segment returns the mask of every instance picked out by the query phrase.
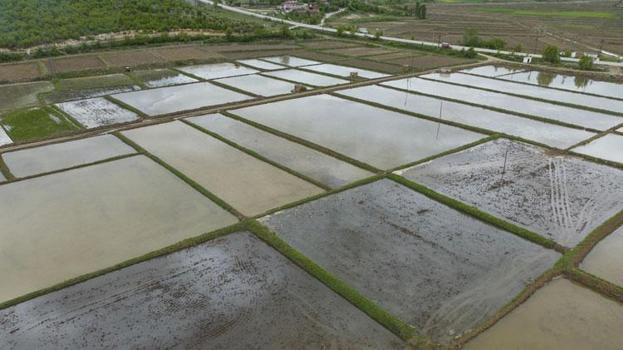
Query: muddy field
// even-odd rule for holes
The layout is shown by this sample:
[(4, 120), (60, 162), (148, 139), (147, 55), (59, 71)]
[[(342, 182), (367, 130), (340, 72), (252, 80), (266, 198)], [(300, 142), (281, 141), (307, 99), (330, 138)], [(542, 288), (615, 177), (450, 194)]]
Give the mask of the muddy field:
[(52, 91), (54, 87), (50, 82), (44, 81), (46, 82), (38, 82), (17, 84), (5, 85), (0, 85), (0, 113), (27, 107), (36, 106), (40, 104), (38, 97), (39, 94)]
[(534, 278), (551, 266), (560, 255), (532, 244), (454, 211), (390, 180), (383, 180), (293, 208), (262, 219), (264, 223), (291, 245), (332, 273), (349, 283), (392, 313), (438, 341), (445, 342), (480, 323), (507, 302), (525, 286), (526, 281)]
[(12, 64), (0, 65), (0, 83), (11, 82), (17, 82), (34, 80), (43, 76), (40, 66), (37, 62), (31, 62), (29, 63), (20, 63)]
[(170, 172), (142, 155), (124, 159), (0, 186), (0, 212), (5, 214), (0, 216), (0, 240), (4, 243), (0, 248), (0, 275), (4, 281), (0, 286), (0, 303), (84, 274), (96, 271), (177, 242), (182, 239), (199, 235), (235, 223), (236, 218), (193, 189)]
[(178, 170), (243, 213), (251, 215), (256, 215), (273, 208), (320, 193), (321, 189), (295, 176), (261, 161), (181, 122), (174, 122), (150, 127), (130, 130), (122, 133), (127, 137), (165, 162)]
[(0, 312), (0, 324), (8, 333), (0, 339), (0, 347), (4, 349), (42, 348), (51, 349), (80, 348), (115, 348), (254, 349), (347, 348), (368, 349), (402, 349), (406, 345), (398, 338), (275, 251), (249, 233), (241, 232), (163, 257), (148, 261), (45, 296)]
[(623, 251), (623, 226), (600, 242), (590, 253), (581, 264), (581, 268), (586, 271), (609, 281), (619, 286), (623, 287), (623, 254), (620, 253)]
[(95, 128), (115, 124), (131, 122), (138, 119), (137, 113), (127, 110), (104, 98), (99, 97), (97, 98), (62, 103), (55, 105), (60, 109), (82, 125), (87, 128)]
[(593, 229), (618, 212), (623, 205), (623, 171), (572, 157), (551, 155), (544, 149), (506, 140), (497, 140), (414, 167), (400, 173), (405, 177), (440, 192), (476, 206), (481, 209), (525, 227), (545, 237), (550, 238), (565, 246), (573, 247)]
[(616, 302), (605, 298), (588, 289), (574, 284), (564, 279), (559, 279), (550, 283), (538, 291), (527, 301), (465, 347), (466, 350), (529, 349), (539, 350), (562, 349), (574, 350), (591, 349), (618, 350), (623, 342), (623, 336), (620, 331), (623, 327), (623, 306)]
[(374, 175), (373, 174), (315, 150), (279, 137), (222, 115), (209, 115), (187, 119), (190, 122), (226, 138), (267, 158), (316, 180), (330, 187), (339, 187), (363, 178)]

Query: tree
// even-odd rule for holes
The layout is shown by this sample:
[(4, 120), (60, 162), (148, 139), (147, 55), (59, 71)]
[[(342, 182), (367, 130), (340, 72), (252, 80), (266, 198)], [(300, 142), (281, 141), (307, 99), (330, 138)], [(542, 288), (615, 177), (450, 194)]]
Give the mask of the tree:
[(579, 68), (583, 70), (592, 70), (593, 68), (593, 59), (589, 56), (584, 55), (584, 56), (581, 57), (578, 64), (579, 64)]
[(478, 33), (476, 29), (467, 29), (463, 35), (463, 45), (471, 47), (475, 47), (480, 46), (481, 41), (478, 35)]
[(560, 53), (559, 48), (555, 46), (549, 45), (544, 50), (542, 56), (544, 61), (546, 62), (553, 63), (555, 64), (560, 63)]

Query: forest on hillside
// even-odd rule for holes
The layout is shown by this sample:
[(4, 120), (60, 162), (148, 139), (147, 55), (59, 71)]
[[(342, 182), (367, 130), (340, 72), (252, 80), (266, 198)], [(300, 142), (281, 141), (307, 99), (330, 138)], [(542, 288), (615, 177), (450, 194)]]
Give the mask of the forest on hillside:
[(0, 47), (9, 48), (29, 47), (40, 44), (45, 44), (67, 39), (76, 39), (80, 37), (104, 33), (137, 30), (164, 32), (177, 29), (207, 29), (245, 33), (256, 30), (259, 24), (242, 19), (238, 19), (227, 13), (218, 10), (211, 6), (197, 6), (182, 0), (10, 0), (0, 0)]

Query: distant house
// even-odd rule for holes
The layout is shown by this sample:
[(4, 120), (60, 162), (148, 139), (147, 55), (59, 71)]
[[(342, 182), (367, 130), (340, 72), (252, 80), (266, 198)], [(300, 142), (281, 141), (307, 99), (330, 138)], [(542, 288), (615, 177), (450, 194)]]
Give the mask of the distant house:
[(313, 3), (305, 4), (307, 3), (302, 3), (296, 0), (285, 0), (279, 8), (282, 12), (286, 13), (297, 12), (303, 12), (307, 13), (316, 14), (320, 12), (320, 8), (318, 3)]

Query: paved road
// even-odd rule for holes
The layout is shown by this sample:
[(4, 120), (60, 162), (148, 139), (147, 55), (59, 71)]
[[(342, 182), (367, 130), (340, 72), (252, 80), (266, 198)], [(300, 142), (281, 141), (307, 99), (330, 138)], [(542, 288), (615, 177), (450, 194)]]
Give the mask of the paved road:
[[(217, 5), (226, 10), (270, 21), (284, 24), (295, 27), (300, 27), (327, 33), (337, 33), (337, 29), (321, 26), (297, 22), (280, 18), (255, 13), (241, 8), (221, 4)], [(438, 47), (439, 43), (385, 36), (381, 36), (379, 39), (384, 41), (415, 45), (420, 45)], [(498, 53), (508, 55), (513, 54), (520, 56), (531, 56), (539, 58), (543, 55), (520, 52), (513, 52), (509, 51), (480, 48), (474, 48), (477, 52), (485, 54), (494, 54)], [(623, 63), (617, 62), (600, 61), (599, 64), (608, 66), (623, 67)], [(374, 38), (374, 35), (356, 32), (354, 35), (362, 38)], [(467, 50), (469, 47), (458, 45), (450, 45), (450, 49), (457, 50)], [(561, 60), (565, 62), (579, 62), (579, 59), (575, 58), (561, 57)], [(213, 6), (213, 2), (209, 0), (199, 0), (197, 1)]]

